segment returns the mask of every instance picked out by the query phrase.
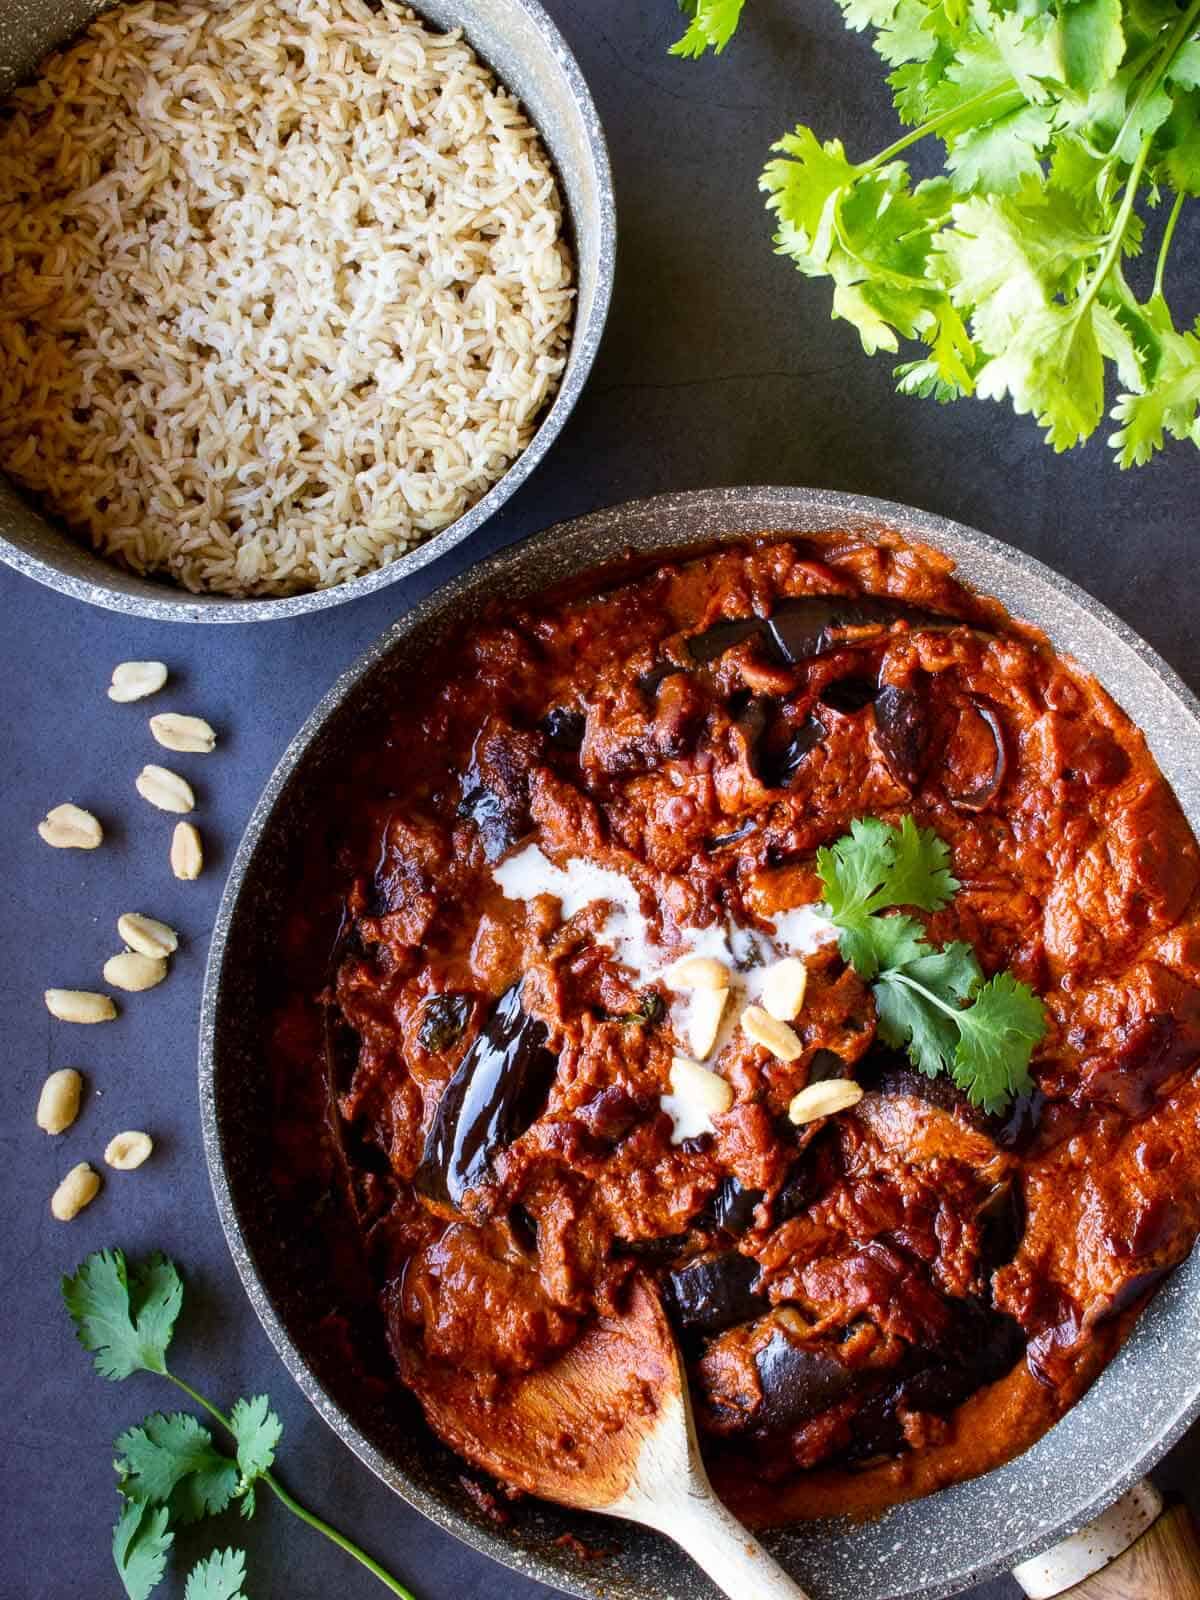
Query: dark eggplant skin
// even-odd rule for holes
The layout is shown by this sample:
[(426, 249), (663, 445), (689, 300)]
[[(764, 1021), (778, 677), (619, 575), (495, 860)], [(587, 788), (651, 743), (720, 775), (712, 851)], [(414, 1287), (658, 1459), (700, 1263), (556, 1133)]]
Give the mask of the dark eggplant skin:
[(550, 748), (567, 753), (578, 752), (582, 746), (586, 728), (586, 715), (576, 708), (553, 707), (542, 719), (540, 727)]
[(828, 1409), (862, 1384), (862, 1376), (829, 1354), (798, 1345), (781, 1329), (777, 1328), (766, 1345), (757, 1352), (755, 1360), (762, 1392), (762, 1402), (753, 1415), (753, 1428), (770, 1433), (790, 1432)]
[(557, 1057), (545, 1047), (548, 1031), (542, 1022), (523, 1011), (520, 980), (501, 996), (482, 1032), (476, 1037), (443, 1092), (426, 1137), (421, 1163), (414, 1178), (414, 1186), (428, 1198), (461, 1209), (466, 1194), (487, 1181), (495, 1156), (524, 1133), (544, 1108), (557, 1066)]
[(973, 708), (990, 732), (994, 744), (993, 769), (971, 792), (947, 795), (951, 802), (958, 809), (976, 812), (985, 810), (996, 797), (1003, 785), (1008, 766), (1007, 736), (1002, 720), (997, 710), (980, 697), (972, 697)]
[(493, 865), (530, 830), (529, 793), (529, 770), (542, 751), (542, 737), (500, 727), (485, 726), (476, 737), (467, 768), (462, 777), (458, 814), (476, 824), (486, 862)]
[(1010, 1178), (1000, 1182), (975, 1213), (981, 1236), (980, 1251), (982, 1272), (990, 1279), (992, 1272), (1014, 1260), (1025, 1230), (1026, 1211), (1023, 1193), (1018, 1183)]
[(845, 629), (874, 627), (882, 630), (898, 620), (906, 620), (915, 625), (949, 621), (915, 607), (882, 597), (868, 596), (849, 597), (812, 595), (783, 600), (775, 609), (766, 626), (766, 641), (769, 653), (782, 664), (791, 665), (828, 652), (837, 641), (836, 634)]
[(730, 1233), (742, 1234), (754, 1225), (755, 1211), (764, 1196), (763, 1191), (745, 1188), (734, 1175), (724, 1177), (706, 1208), (707, 1216), (711, 1217), (715, 1227)]
[(825, 739), (828, 729), (818, 718), (810, 714), (794, 733), (783, 748), (776, 752), (762, 752), (759, 763), (761, 780), (767, 787), (780, 788), (787, 787), (796, 775), (807, 755)]
[(724, 620), (715, 624), (687, 641), (687, 649), (694, 662), (701, 665), (714, 661), (727, 650), (747, 638), (760, 634), (764, 627), (763, 619), (756, 617)]
[(751, 1258), (731, 1249), (718, 1255), (698, 1257), (668, 1274), (666, 1280), (666, 1300), (678, 1326), (687, 1333), (711, 1335), (743, 1322), (754, 1320), (769, 1309), (769, 1303), (754, 1287), (759, 1278), (759, 1265)]
[(878, 692), (878, 685), (874, 680), (857, 676), (848, 676), (831, 682), (820, 692), (819, 699), (821, 704), (842, 715), (855, 715), (873, 703)]
[(898, 782), (911, 789), (919, 783), (929, 756), (932, 730), (925, 696), (916, 689), (887, 684), (881, 688), (875, 699), (875, 738), (891, 772)]
[(778, 665), (791, 666), (829, 651), (838, 643), (838, 633), (850, 628), (875, 628), (881, 631), (897, 620), (907, 620), (913, 625), (953, 625), (955, 621), (888, 598), (868, 596), (811, 595), (782, 600), (769, 618), (752, 617), (722, 620), (687, 641), (687, 650), (696, 664), (707, 664), (747, 638), (760, 637), (767, 655)]
[(1026, 1337), (1016, 1320), (976, 1299), (960, 1299), (947, 1302), (953, 1314), (952, 1331), (937, 1351), (914, 1351), (909, 1372), (893, 1387), (867, 1400), (850, 1422), (851, 1442), (840, 1458), (847, 1462), (864, 1461), (879, 1456), (899, 1454), (908, 1448), (898, 1409), (948, 1416), (974, 1392), (1008, 1374), (1025, 1353)]
[(431, 996), (422, 1006), (418, 1038), (423, 1049), (430, 1053), (442, 1053), (452, 1048), (461, 1038), (470, 1020), (474, 1006), (474, 995), (464, 992), (447, 992)]

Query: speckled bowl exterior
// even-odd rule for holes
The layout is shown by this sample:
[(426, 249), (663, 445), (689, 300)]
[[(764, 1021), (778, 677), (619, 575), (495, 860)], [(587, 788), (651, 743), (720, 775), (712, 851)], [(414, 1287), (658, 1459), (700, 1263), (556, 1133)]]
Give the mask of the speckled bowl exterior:
[[(393, 562), (345, 584), (278, 599), (245, 600), (223, 595), (194, 595), (160, 578), (139, 576), (109, 562), (35, 510), (0, 472), (0, 559), (21, 573), (75, 598), (119, 612), (167, 621), (233, 623), (292, 618), (335, 606), (410, 575), (471, 536), (520, 486), (550, 449), (574, 407), (595, 360), (611, 300), (616, 251), (616, 213), (606, 143), (592, 97), (573, 54), (538, 0), (414, 0), (413, 9), (437, 28), (461, 27), (476, 52), (519, 99), (538, 129), (557, 169), (568, 216), (568, 235), (576, 263), (577, 299), (570, 351), (562, 381), (531, 442), (501, 479), (456, 521)], [(30, 76), (47, 51), (68, 41), (112, 0), (0, 0), (0, 96)]]
[[(202, 1017), (200, 1080), (204, 1137), (217, 1206), (249, 1296), (289, 1370), (328, 1423), (379, 1476), (437, 1523), (512, 1568), (573, 1594), (608, 1600), (711, 1600), (716, 1592), (683, 1555), (654, 1533), (533, 1503), (517, 1506), (507, 1529), (491, 1525), (461, 1489), (458, 1464), (423, 1427), (408, 1396), (391, 1408), (344, 1405), (340, 1375), (312, 1364), (313, 1296), (290, 1279), (288, 1227), (264, 1179), (254, 1131), (263, 1117), (260, 1018), (291, 848), (306, 824), (305, 795), (403, 688), (431, 644), (465, 626), (495, 597), (523, 598), (627, 551), (671, 550), (764, 530), (891, 529), (952, 556), (960, 576), (1048, 634), (1055, 645), (1097, 676), (1140, 726), (1195, 829), (1200, 829), (1200, 704), (1165, 663), (1107, 609), (1033, 558), (961, 525), (890, 503), (826, 492), (769, 488), (704, 491), (633, 503), (546, 530), (456, 579), (400, 620), (333, 686), (294, 740), (261, 797), (237, 854), (213, 936)], [(856, 1527), (833, 1521), (784, 1529), (766, 1537), (770, 1549), (817, 1600), (936, 1600), (1010, 1567), (1086, 1523), (1156, 1461), (1200, 1410), (1200, 1254), (1195, 1254), (1160, 1288), (1127, 1344), (1080, 1403), (1028, 1453), (1006, 1466)], [(589, 1563), (553, 1541), (567, 1531), (614, 1554)]]

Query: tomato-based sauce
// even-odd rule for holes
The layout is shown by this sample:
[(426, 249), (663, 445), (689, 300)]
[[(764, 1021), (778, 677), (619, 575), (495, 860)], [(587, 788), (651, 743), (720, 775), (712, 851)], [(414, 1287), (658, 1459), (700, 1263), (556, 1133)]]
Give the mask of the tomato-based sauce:
[[(378, 1304), (396, 1383), (454, 1400), (476, 1465), (503, 1431), (505, 1385), (556, 1360), (596, 1317), (618, 1317), (635, 1273), (657, 1284), (684, 1349), (702, 1443), (718, 1489), (750, 1521), (871, 1510), (989, 1468), (1031, 1444), (1097, 1375), (1158, 1280), (1187, 1253), (1200, 1226), (1200, 918), (1198, 846), (1138, 730), (1093, 680), (989, 601), (968, 592), (935, 552), (848, 534), (751, 541), (594, 576), (533, 604), (498, 605), (410, 679), (315, 811), (280, 963), (287, 996), (273, 1027), (274, 1181), (293, 1202), (317, 1188), (345, 1299)], [(877, 1036), (875, 1002), (820, 915), (815, 853), (867, 815), (895, 824), (908, 815), (947, 842), (959, 892), (924, 922), (935, 945), (966, 941), (988, 975), (1006, 969), (1042, 997), (1048, 1022), (1031, 1067), (1035, 1088), (995, 1115), (976, 1109), (948, 1076), (927, 1077)], [(725, 1109), (698, 1108), (672, 1092), (672, 1058), (692, 1055), (701, 1003), (671, 976), (687, 953), (720, 959), (732, 988), (705, 1066), (724, 1082)], [(787, 958), (807, 969), (793, 1059), (783, 1060), (736, 1024), (774, 964)], [(798, 1091), (829, 1079), (854, 1079), (865, 1092), (850, 1108), (796, 1126), (787, 1111)]]

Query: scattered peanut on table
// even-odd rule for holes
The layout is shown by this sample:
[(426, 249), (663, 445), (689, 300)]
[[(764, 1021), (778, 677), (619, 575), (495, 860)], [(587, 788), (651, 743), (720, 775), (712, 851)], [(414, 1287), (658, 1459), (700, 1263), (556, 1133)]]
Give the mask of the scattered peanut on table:
[(110, 997), (101, 993), (66, 989), (47, 989), (44, 993), (45, 1005), (52, 1016), (61, 1021), (79, 1024), (96, 1024), (114, 1019), (117, 1014), (116, 1006)]
[(156, 764), (147, 764), (135, 779), (135, 786), (141, 797), (160, 810), (175, 813), (190, 813), (195, 807), (195, 795), (189, 783), (181, 776)]
[(170, 863), (175, 876), (185, 882), (198, 878), (203, 866), (203, 852), (200, 834), (193, 824), (182, 822), (175, 827), (170, 850)]
[(166, 684), (168, 672), (164, 663), (156, 661), (130, 661), (118, 664), (113, 670), (111, 683), (107, 691), (108, 697), (115, 702), (126, 703), (141, 699), (158, 692)]
[(43, 841), (52, 847), (91, 850), (97, 848), (103, 841), (103, 829), (96, 817), (84, 809), (71, 803), (63, 803), (52, 808), (38, 825), (38, 832)]
[(216, 735), (209, 723), (198, 717), (176, 713), (161, 713), (150, 718), (149, 724), (152, 735), (160, 745), (173, 751), (187, 753), (209, 753), (215, 748)]
[(143, 1131), (126, 1131), (116, 1135), (109, 1141), (104, 1153), (105, 1162), (114, 1169), (126, 1171), (135, 1169), (144, 1163), (153, 1151), (153, 1139)]
[(82, 1090), (82, 1076), (74, 1068), (62, 1068), (50, 1074), (45, 1081), (39, 1096), (36, 1113), (36, 1124), (49, 1135), (59, 1135), (72, 1125), (78, 1116)]
[(105, 964), (103, 974), (105, 982), (128, 992), (141, 992), (157, 986), (167, 975), (167, 963), (164, 958), (127, 950), (110, 958)]
[(118, 934), (131, 950), (148, 957), (166, 958), (178, 949), (178, 934), (165, 923), (140, 913), (125, 913), (120, 916), (117, 923)]
[(71, 1220), (95, 1198), (101, 1186), (101, 1178), (87, 1162), (81, 1162), (66, 1175), (52, 1195), (50, 1205), (53, 1216), (60, 1221), (66, 1222)]

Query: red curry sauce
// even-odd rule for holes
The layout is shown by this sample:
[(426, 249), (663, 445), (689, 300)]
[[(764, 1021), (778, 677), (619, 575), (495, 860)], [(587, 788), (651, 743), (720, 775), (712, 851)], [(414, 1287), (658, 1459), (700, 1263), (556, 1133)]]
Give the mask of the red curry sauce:
[[(1200, 1009), (1197, 846), (1139, 731), (1093, 680), (953, 578), (948, 562), (930, 551), (849, 535), (736, 544), (485, 617), (412, 684), (321, 813), (312, 871), (298, 884), (285, 960), (294, 989), (275, 1027), (276, 1181), (286, 1192), (318, 1172), (336, 1197), (334, 1232), (355, 1240), (357, 1283), (378, 1297), (397, 1374), (415, 1388), (451, 1372), (470, 1406), (482, 1465), (510, 1378), (554, 1360), (595, 1313), (618, 1314), (632, 1271), (656, 1276), (684, 1343), (703, 1442), (719, 1489), (752, 1521), (873, 1508), (992, 1467), (1032, 1442), (1092, 1381), (1156, 1281), (1189, 1250), (1199, 1226)], [(685, 930), (731, 925), (763, 940), (776, 913), (820, 899), (813, 854), (864, 814), (896, 822), (907, 812), (948, 841), (961, 891), (929, 924), (934, 941), (969, 940), (987, 973), (1006, 967), (1043, 996), (1050, 1026), (1032, 1064), (1037, 1088), (1003, 1117), (981, 1115), (947, 1079), (927, 1080), (876, 1039), (872, 996), (830, 943), (810, 952), (798, 1059), (783, 1063), (735, 1029), (714, 1064), (735, 1097), (706, 1133), (679, 1142), (662, 1104), (673, 1054), (686, 1052), (665, 982), (637, 980), (601, 939), (607, 906), (592, 902), (564, 921), (555, 897), (509, 898), (494, 871), (532, 841), (553, 864), (580, 857), (629, 879), (665, 957)], [(797, 1129), (785, 1109), (808, 1081), (854, 1076), (867, 1091), (855, 1108)]]

